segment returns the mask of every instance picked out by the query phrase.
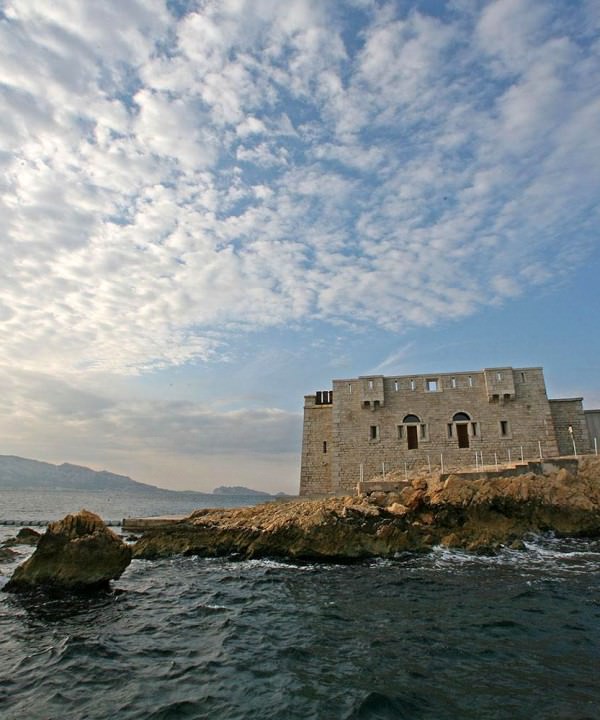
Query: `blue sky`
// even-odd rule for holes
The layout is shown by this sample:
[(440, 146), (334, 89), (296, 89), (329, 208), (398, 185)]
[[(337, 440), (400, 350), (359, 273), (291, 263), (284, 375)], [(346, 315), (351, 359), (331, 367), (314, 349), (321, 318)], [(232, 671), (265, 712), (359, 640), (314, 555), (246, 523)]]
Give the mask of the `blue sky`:
[(333, 377), (470, 370), (499, 365), (544, 365), (551, 397), (584, 395), (587, 407), (600, 407), (598, 315), (600, 148), (600, 7), (596, 1), (518, 0), (423, 2), (231, 0), (193, 2), (0, 0), (0, 92), (5, 110), (0, 116), (0, 253), (0, 452), (108, 469), (166, 487), (208, 490), (220, 484), (243, 484), (274, 491), (297, 489), (303, 394), (328, 387)]

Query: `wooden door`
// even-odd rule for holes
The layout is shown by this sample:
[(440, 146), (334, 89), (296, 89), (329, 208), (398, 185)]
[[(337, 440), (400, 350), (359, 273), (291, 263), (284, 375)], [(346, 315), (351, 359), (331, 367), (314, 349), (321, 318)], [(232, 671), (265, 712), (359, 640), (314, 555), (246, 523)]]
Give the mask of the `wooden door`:
[(458, 443), (458, 448), (469, 448), (469, 444), (468, 425), (467, 423), (456, 424)]
[(417, 426), (411, 425), (406, 426), (407, 436), (407, 445), (408, 449), (418, 449), (418, 431)]

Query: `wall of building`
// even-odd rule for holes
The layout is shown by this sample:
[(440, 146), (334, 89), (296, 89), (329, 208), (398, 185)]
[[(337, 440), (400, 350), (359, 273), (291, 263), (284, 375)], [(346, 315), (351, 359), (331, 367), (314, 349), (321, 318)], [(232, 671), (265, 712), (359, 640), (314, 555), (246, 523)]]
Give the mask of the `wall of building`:
[[(314, 404), (316, 396), (307, 396), (305, 408), (305, 433), (303, 444), (301, 494), (310, 494), (352, 491), (359, 480), (362, 463), (364, 480), (382, 472), (382, 462), (386, 471), (431, 465), (439, 470), (441, 453), (446, 468), (475, 465), (475, 452), (482, 454), (485, 464), (519, 460), (522, 452), (524, 459), (538, 458), (540, 445), (543, 457), (556, 457), (559, 452), (555, 431), (555, 423), (562, 428), (566, 417), (575, 418), (578, 412), (584, 426), (582, 408), (572, 401), (563, 404), (553, 401), (554, 414), (547, 396), (542, 368), (513, 368), (503, 367), (474, 372), (389, 377), (375, 376), (333, 381), (333, 394), (328, 416)], [(459, 423), (453, 420), (457, 412), (470, 416), (466, 426), (468, 447), (459, 447)], [(409, 449), (409, 434), (417, 431), (417, 448)], [(403, 423), (407, 415), (418, 416), (418, 423)], [(327, 459), (322, 457), (322, 441), (328, 441)], [(585, 437), (581, 433), (582, 448)]]
[[(387, 469), (402, 468), (406, 462), (409, 469), (429, 462), (439, 466), (442, 452), (446, 466), (475, 464), (475, 450), (483, 454), (484, 462), (493, 463), (496, 455), (502, 461), (516, 458), (523, 451), (524, 457), (538, 457), (540, 442), (544, 456), (556, 455), (557, 451), (551, 415), (541, 368), (514, 369), (498, 368), (480, 372), (394, 377), (367, 377), (333, 382), (333, 441), (335, 452), (332, 461), (332, 487), (334, 491), (349, 490), (356, 485), (362, 463), (365, 479), (381, 472), (383, 462)], [(458, 412), (469, 416), (466, 428), (468, 435), (468, 448), (459, 448), (457, 423), (452, 420)], [(417, 416), (417, 449), (408, 449), (409, 430), (402, 420), (408, 415)]]
[(324, 404), (322, 401), (322, 393), (317, 404), (317, 397), (313, 395), (305, 396), (301, 469), (300, 495), (313, 495), (328, 494), (332, 492), (331, 479), (332, 435), (332, 405), (329, 396)]
[[(583, 398), (564, 399), (550, 400), (550, 404), (557, 440), (560, 455), (574, 455), (575, 449), (579, 453), (589, 453), (589, 437), (582, 404)], [(568, 429), (572, 428), (572, 434)], [(575, 441), (575, 448), (572, 446)]]
[[(600, 451), (600, 410), (586, 410), (584, 413), (588, 434), (591, 452), (595, 452), (596, 446)], [(594, 445), (594, 439), (596, 439), (596, 445)]]

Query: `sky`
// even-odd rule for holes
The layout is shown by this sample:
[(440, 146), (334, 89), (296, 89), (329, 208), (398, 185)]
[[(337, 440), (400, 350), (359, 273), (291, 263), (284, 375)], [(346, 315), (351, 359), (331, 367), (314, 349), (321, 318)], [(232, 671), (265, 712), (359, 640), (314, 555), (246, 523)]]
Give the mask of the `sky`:
[(303, 395), (330, 388), (332, 378), (476, 370), (496, 366), (544, 366), (550, 397), (584, 396), (586, 408), (600, 407), (600, 240), (600, 3), (596, 0), (218, 0), (0, 0), (0, 452), (59, 463), (67, 461), (120, 473), (161, 487), (206, 491), (223, 484), (294, 493), (298, 491)]

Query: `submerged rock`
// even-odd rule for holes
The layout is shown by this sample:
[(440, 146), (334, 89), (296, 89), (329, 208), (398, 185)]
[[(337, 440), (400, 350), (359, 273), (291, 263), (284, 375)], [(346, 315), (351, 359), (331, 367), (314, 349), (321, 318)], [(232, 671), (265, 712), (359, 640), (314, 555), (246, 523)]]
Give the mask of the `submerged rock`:
[(546, 475), (529, 474), (512, 477), (449, 476), (443, 483), (433, 476), (428, 484), (421, 481), (386, 499), (380, 495), (272, 503), (247, 508), (200, 510), (176, 525), (146, 532), (133, 548), (134, 558), (153, 558), (179, 554), (208, 556), (267, 557), (347, 561), (376, 556), (391, 557), (405, 551), (425, 551), (438, 544), (479, 553), (494, 553), (504, 547), (523, 548), (521, 540), (527, 533), (552, 531), (560, 535), (600, 536), (600, 461), (590, 458), (581, 462), (576, 476), (562, 470)]
[(14, 560), (18, 557), (18, 553), (8, 547), (0, 547), (0, 562), (10, 562)]
[(16, 536), (17, 537), (12, 537), (3, 542), (3, 546), (8, 547), (16, 545), (25, 545), (36, 546), (42, 534), (33, 529), (28, 527), (25, 527), (20, 529)]
[(50, 524), (45, 534), (41, 536), (36, 549), (31, 557), (16, 569), (8, 583), (4, 586), (4, 590), (11, 591), (29, 590), (36, 587), (44, 587), (67, 590), (89, 590), (108, 588), (109, 580), (118, 578), (129, 564), (131, 559), (131, 549), (113, 532), (107, 527), (100, 517), (86, 510), (77, 513), (68, 515), (62, 520)]

